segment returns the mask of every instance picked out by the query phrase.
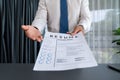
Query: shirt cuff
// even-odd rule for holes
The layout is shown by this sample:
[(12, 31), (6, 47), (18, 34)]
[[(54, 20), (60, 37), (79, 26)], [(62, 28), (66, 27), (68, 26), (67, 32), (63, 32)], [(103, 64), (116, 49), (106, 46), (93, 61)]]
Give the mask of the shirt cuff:
[(90, 29), (91, 28), (84, 23), (79, 23), (78, 26), (82, 26), (84, 30), (84, 33), (87, 33)]
[(43, 34), (45, 26), (46, 25), (42, 25), (37, 23), (35, 23), (33, 21), (32, 26), (39, 30), (41, 34)]

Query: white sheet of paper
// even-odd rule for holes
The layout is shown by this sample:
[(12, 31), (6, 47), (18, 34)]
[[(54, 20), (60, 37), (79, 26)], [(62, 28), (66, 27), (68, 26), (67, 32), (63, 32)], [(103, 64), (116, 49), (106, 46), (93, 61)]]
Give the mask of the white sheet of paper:
[(46, 32), (45, 36), (40, 49), (36, 62), (33, 69), (35, 71), (56, 71), (67, 70), (79, 68), (84, 68), (97, 66), (97, 63), (88, 45), (87, 44), (87, 43), (84, 36), (83, 37), (82, 33), (78, 33), (78, 34), (72, 37), (71, 35), (67, 34), (58, 33)]

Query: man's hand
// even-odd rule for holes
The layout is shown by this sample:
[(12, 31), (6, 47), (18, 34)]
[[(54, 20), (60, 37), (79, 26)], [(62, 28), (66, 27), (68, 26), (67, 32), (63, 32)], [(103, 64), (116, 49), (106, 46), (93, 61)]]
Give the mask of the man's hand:
[(83, 26), (76, 26), (73, 31), (74, 32), (66, 32), (69, 34), (73, 36), (78, 33), (82, 31), (82, 32), (84, 36), (84, 30)]
[(22, 25), (22, 29), (24, 30), (27, 37), (33, 40), (35, 40), (39, 42), (43, 41), (41, 40), (43, 39), (41, 34), (39, 30), (38, 31), (35, 27), (28, 25)]

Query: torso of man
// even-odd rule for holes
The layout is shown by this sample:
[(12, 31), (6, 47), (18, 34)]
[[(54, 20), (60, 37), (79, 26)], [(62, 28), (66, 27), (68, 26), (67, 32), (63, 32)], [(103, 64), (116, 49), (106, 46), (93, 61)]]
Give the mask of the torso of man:
[[(68, 23), (69, 27), (68, 27), (70, 32), (73, 31), (74, 27), (78, 25), (83, 25), (83, 26), (85, 30), (85, 32), (87, 32), (89, 28), (90, 24), (90, 14), (88, 4), (88, 0), (67, 0), (68, 12), (68, 21), (69, 21)], [(47, 17), (46, 21), (47, 19), (46, 23), (48, 27), (48, 30), (52, 32), (59, 32), (60, 24), (60, 0), (41, 0), (39, 1), (43, 1), (41, 5), (39, 2), (39, 6), (45, 6), (47, 12), (46, 19)], [(40, 24), (44, 24), (40, 22), (45, 22), (45, 20), (43, 21), (41, 21), (43, 17), (44, 19), (45, 17), (44, 13), (45, 11), (42, 12), (38, 11), (38, 12), (34, 21), (33, 20), (33, 25), (37, 26), (41, 26), (38, 28), (42, 29), (44, 27), (40, 27), (44, 25), (37, 25)], [(39, 19), (39, 21), (37, 21), (38, 18), (42, 18), (41, 19), (41, 20)]]
[[(46, 0), (46, 4), (48, 12), (48, 30), (52, 31), (53, 32), (59, 32), (59, 28), (60, 16), (60, 0)], [(69, 27), (69, 31), (72, 31), (74, 26), (76, 26), (78, 24), (80, 15), (81, 1), (82, 0), (67, 0), (68, 8), (68, 13)]]

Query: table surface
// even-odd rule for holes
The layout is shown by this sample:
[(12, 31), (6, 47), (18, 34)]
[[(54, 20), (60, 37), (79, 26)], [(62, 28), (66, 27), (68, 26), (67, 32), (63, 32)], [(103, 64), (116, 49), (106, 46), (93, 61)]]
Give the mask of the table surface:
[(32, 69), (34, 65), (35, 64), (0, 64), (0, 80), (120, 80), (120, 73), (109, 68), (107, 68), (109, 67), (105, 64), (98, 65), (98, 67), (89, 68), (79, 69), (64, 71), (58, 71), (54, 72), (56, 71), (52, 72), (48, 71), (44, 72), (46, 71), (42, 71), (36, 72), (32, 70)]

